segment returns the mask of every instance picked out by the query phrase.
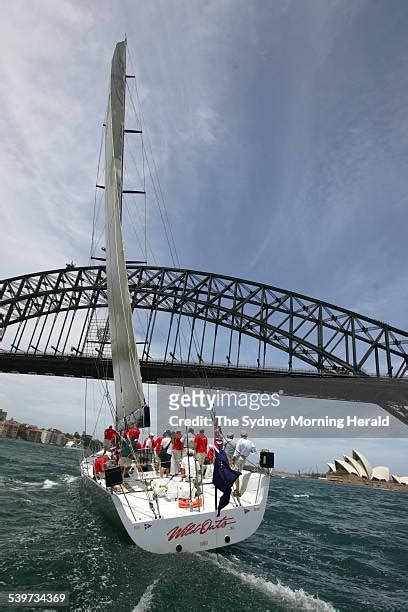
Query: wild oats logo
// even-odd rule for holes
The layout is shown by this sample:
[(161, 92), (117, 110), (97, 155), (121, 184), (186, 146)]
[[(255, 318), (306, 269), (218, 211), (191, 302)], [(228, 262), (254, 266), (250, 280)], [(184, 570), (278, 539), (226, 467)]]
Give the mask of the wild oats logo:
[(230, 517), (223, 517), (214, 521), (210, 519), (207, 519), (198, 523), (189, 523), (184, 527), (177, 526), (173, 528), (167, 533), (168, 541), (191, 535), (198, 533), (202, 535), (212, 530), (224, 528), (231, 524), (235, 524), (236, 522), (234, 518)]

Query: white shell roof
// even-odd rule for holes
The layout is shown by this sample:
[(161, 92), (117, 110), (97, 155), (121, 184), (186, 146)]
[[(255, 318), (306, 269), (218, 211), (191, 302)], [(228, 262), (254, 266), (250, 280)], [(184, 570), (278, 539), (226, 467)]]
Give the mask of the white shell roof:
[(344, 455), (344, 460), (352, 466), (353, 466), (356, 471), (357, 474), (361, 477), (367, 477), (366, 471), (365, 470), (359, 462), (355, 459), (347, 455)]
[(358, 474), (354, 467), (345, 461), (341, 460), (335, 460), (336, 471), (342, 472), (346, 472), (350, 474), (354, 474), (358, 475)]
[(367, 459), (364, 456), (364, 455), (357, 450), (353, 449), (352, 454), (353, 458), (358, 461), (365, 471), (367, 475), (367, 478), (371, 479), (372, 477), (372, 473), (373, 471), (371, 466)]
[(385, 466), (377, 466), (373, 468), (372, 475), (372, 479), (374, 480), (389, 481), (390, 477), (390, 475), (389, 468)]

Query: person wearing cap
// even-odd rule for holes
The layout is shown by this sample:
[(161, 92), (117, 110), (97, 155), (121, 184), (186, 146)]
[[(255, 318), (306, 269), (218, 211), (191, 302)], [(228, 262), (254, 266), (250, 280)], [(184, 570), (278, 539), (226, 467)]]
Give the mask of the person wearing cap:
[(154, 444), (154, 435), (151, 431), (143, 444), (143, 448), (148, 451), (151, 452), (153, 448)]
[(225, 449), (229, 462), (230, 466), (232, 466), (233, 459), (233, 455), (235, 451), (237, 443), (234, 439), (234, 433), (230, 433), (226, 435)]
[[(248, 439), (246, 431), (242, 431), (240, 439), (237, 441), (232, 460), (232, 464), (235, 469), (239, 471), (242, 471), (245, 465), (247, 459), (250, 454), (256, 452), (256, 448), (252, 442)], [(237, 478), (236, 483), (235, 495), (240, 497), (240, 491), (239, 478)]]
[(144, 450), (143, 456), (145, 461), (149, 463), (153, 461), (153, 451), (155, 444), (154, 435), (151, 431), (145, 441), (144, 439), (143, 446), (143, 452)]

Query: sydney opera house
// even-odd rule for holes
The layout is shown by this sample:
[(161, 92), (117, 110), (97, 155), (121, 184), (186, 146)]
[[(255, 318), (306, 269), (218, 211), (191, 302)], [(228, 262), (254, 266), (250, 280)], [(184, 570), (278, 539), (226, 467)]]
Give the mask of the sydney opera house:
[(391, 475), (388, 467), (382, 466), (372, 467), (362, 453), (357, 450), (353, 450), (351, 456), (345, 454), (342, 459), (337, 459), (332, 463), (328, 463), (329, 469), (326, 477), (330, 480), (349, 481), (364, 480), (365, 482), (372, 481), (373, 485), (376, 482), (388, 482), (408, 486), (408, 476), (401, 476)]

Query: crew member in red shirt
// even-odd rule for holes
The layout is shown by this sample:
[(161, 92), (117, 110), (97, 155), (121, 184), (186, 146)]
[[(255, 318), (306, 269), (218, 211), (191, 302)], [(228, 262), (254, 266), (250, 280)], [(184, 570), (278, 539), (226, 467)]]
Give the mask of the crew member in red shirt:
[(161, 444), (163, 437), (163, 435), (159, 435), (156, 439), (153, 447), (154, 457), (155, 467), (156, 471), (160, 472), (160, 462), (159, 453), (161, 448)]
[(137, 428), (130, 428), (126, 430), (126, 436), (130, 439), (132, 439), (134, 437), (137, 439), (139, 439), (140, 434), (140, 430)]
[(203, 473), (203, 468), (206, 456), (207, 456), (208, 440), (204, 433), (204, 429), (200, 429), (199, 433), (195, 437), (194, 442), (196, 453), (196, 458), (198, 461), (200, 466), (201, 474)]
[(94, 475), (94, 477), (100, 475), (100, 477), (104, 477), (105, 465), (109, 457), (105, 454), (103, 454), (103, 455), (96, 458), (93, 465)]
[(104, 450), (109, 450), (114, 443), (116, 437), (116, 433), (115, 428), (114, 430), (111, 424), (109, 428), (105, 429), (104, 434)]
[(172, 453), (172, 458), (171, 465), (170, 474), (174, 475), (178, 475), (180, 471), (180, 467), (183, 451), (183, 438), (182, 433), (179, 429), (175, 434), (173, 438)]

